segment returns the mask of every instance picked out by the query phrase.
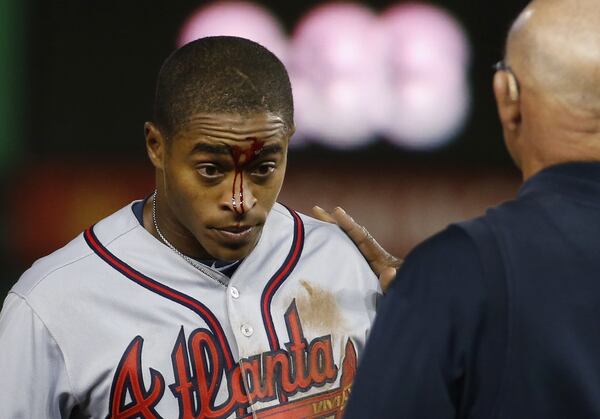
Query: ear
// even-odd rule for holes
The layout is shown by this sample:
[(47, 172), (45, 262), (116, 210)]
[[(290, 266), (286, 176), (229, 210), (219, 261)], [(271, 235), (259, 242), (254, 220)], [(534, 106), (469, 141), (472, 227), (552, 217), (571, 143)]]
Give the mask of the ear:
[(164, 159), (166, 155), (166, 139), (155, 124), (151, 122), (145, 122), (144, 127), (145, 139), (147, 152), (150, 159), (155, 168), (163, 170), (164, 166)]
[(292, 138), (296, 131), (296, 129), (295, 125), (292, 125), (288, 130), (286, 133), (286, 139), (288, 147), (289, 147), (290, 142), (292, 139)]
[(499, 116), (504, 129), (508, 133), (515, 133), (519, 128), (521, 124), (521, 109), (520, 94), (515, 77), (509, 71), (497, 71), (494, 77), (493, 85)]

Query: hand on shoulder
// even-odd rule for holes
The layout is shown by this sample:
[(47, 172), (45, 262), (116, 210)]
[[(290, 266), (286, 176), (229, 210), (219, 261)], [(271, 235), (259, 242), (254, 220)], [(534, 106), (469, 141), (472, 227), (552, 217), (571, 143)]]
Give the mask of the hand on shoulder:
[(382, 290), (385, 292), (395, 278), (397, 270), (403, 262), (402, 259), (395, 257), (385, 250), (373, 237), (365, 227), (359, 224), (341, 207), (337, 207), (330, 213), (318, 206), (314, 206), (312, 210), (313, 216), (322, 221), (337, 224), (349, 237), (356, 245), (370, 265), (372, 269), (378, 277)]

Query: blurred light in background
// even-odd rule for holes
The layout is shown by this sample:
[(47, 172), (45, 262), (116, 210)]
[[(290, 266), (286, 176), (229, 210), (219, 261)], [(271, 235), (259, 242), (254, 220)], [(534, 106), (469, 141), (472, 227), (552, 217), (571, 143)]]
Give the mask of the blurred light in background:
[(222, 35), (243, 37), (254, 41), (264, 46), (272, 52), (286, 64), (287, 58), (287, 38), (284, 32), (283, 27), (277, 18), (264, 8), (254, 3), (232, 1), (234, 2), (219, 2), (210, 4), (197, 9), (187, 20), (180, 31), (177, 43), (178, 47), (201, 37)]
[(386, 61), (384, 65), (388, 72), (389, 101), (387, 117), (383, 119), (383, 134), (393, 142), (411, 149), (432, 149), (444, 144), (459, 133), (468, 115), (469, 101), (469, 86), (466, 78), (469, 58), (469, 48), (467, 39), (463, 30), (453, 17), (441, 9), (429, 5), (403, 4), (389, 9), (381, 16), (381, 24), (385, 32), (386, 52)]
[(291, 145), (297, 145), (310, 141), (341, 149), (350, 149), (366, 145), (380, 136), (403, 148), (415, 150), (431, 150), (445, 145), (458, 135), (468, 117), (470, 92), (467, 76), (470, 48), (465, 32), (455, 18), (440, 8), (425, 4), (404, 4), (393, 6), (379, 16), (365, 6), (355, 3), (327, 3), (311, 10), (297, 23), (291, 41), (287, 40), (277, 19), (264, 8), (249, 2), (223, 2), (205, 6), (193, 13), (183, 26), (179, 40), (180, 45), (203, 36), (218, 35), (233, 35), (255, 40), (271, 50), (285, 63), (290, 71), (295, 98), (297, 133)]
[(299, 22), (294, 33), (290, 55), (290, 70), (295, 97), (297, 137), (302, 138), (308, 137), (316, 142), (339, 148), (350, 148), (366, 144), (375, 138), (378, 118), (384, 112), (380, 99), (383, 93), (382, 42), (376, 15), (367, 7), (358, 4), (332, 3), (313, 9)]

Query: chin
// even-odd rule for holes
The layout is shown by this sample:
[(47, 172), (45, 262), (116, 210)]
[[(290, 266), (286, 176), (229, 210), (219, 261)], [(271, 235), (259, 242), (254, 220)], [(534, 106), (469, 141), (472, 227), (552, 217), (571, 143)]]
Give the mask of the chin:
[(223, 261), (236, 261), (244, 258), (250, 254), (254, 246), (246, 246), (235, 249), (225, 248), (221, 247), (213, 252), (209, 252), (213, 258)]
[(262, 227), (247, 237), (243, 238), (233, 238), (229, 236), (211, 232), (210, 241), (203, 246), (207, 253), (216, 259), (224, 261), (234, 261), (242, 259), (248, 256), (255, 247), (258, 242), (262, 231)]
[(207, 252), (215, 259), (225, 261), (234, 261), (242, 259), (249, 255), (255, 247), (258, 242), (259, 236), (250, 240), (236, 243), (231, 243), (215, 241), (211, 244), (210, 248), (206, 248)]

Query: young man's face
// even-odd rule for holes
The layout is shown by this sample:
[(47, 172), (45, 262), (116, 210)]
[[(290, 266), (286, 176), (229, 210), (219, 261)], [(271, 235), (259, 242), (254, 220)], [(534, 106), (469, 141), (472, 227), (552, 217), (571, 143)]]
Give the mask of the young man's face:
[(165, 140), (160, 160), (162, 164), (157, 165), (157, 184), (161, 231), (165, 225), (171, 238), (186, 242), (187, 249), (179, 249), (191, 253), (190, 242), (197, 246), (193, 251), (196, 256), (227, 260), (238, 260), (249, 254), (258, 241), (268, 214), (275, 202), (280, 191), (285, 173), (288, 141), (291, 133), (278, 116), (266, 112), (248, 115), (226, 114), (197, 114), (169, 140)]

